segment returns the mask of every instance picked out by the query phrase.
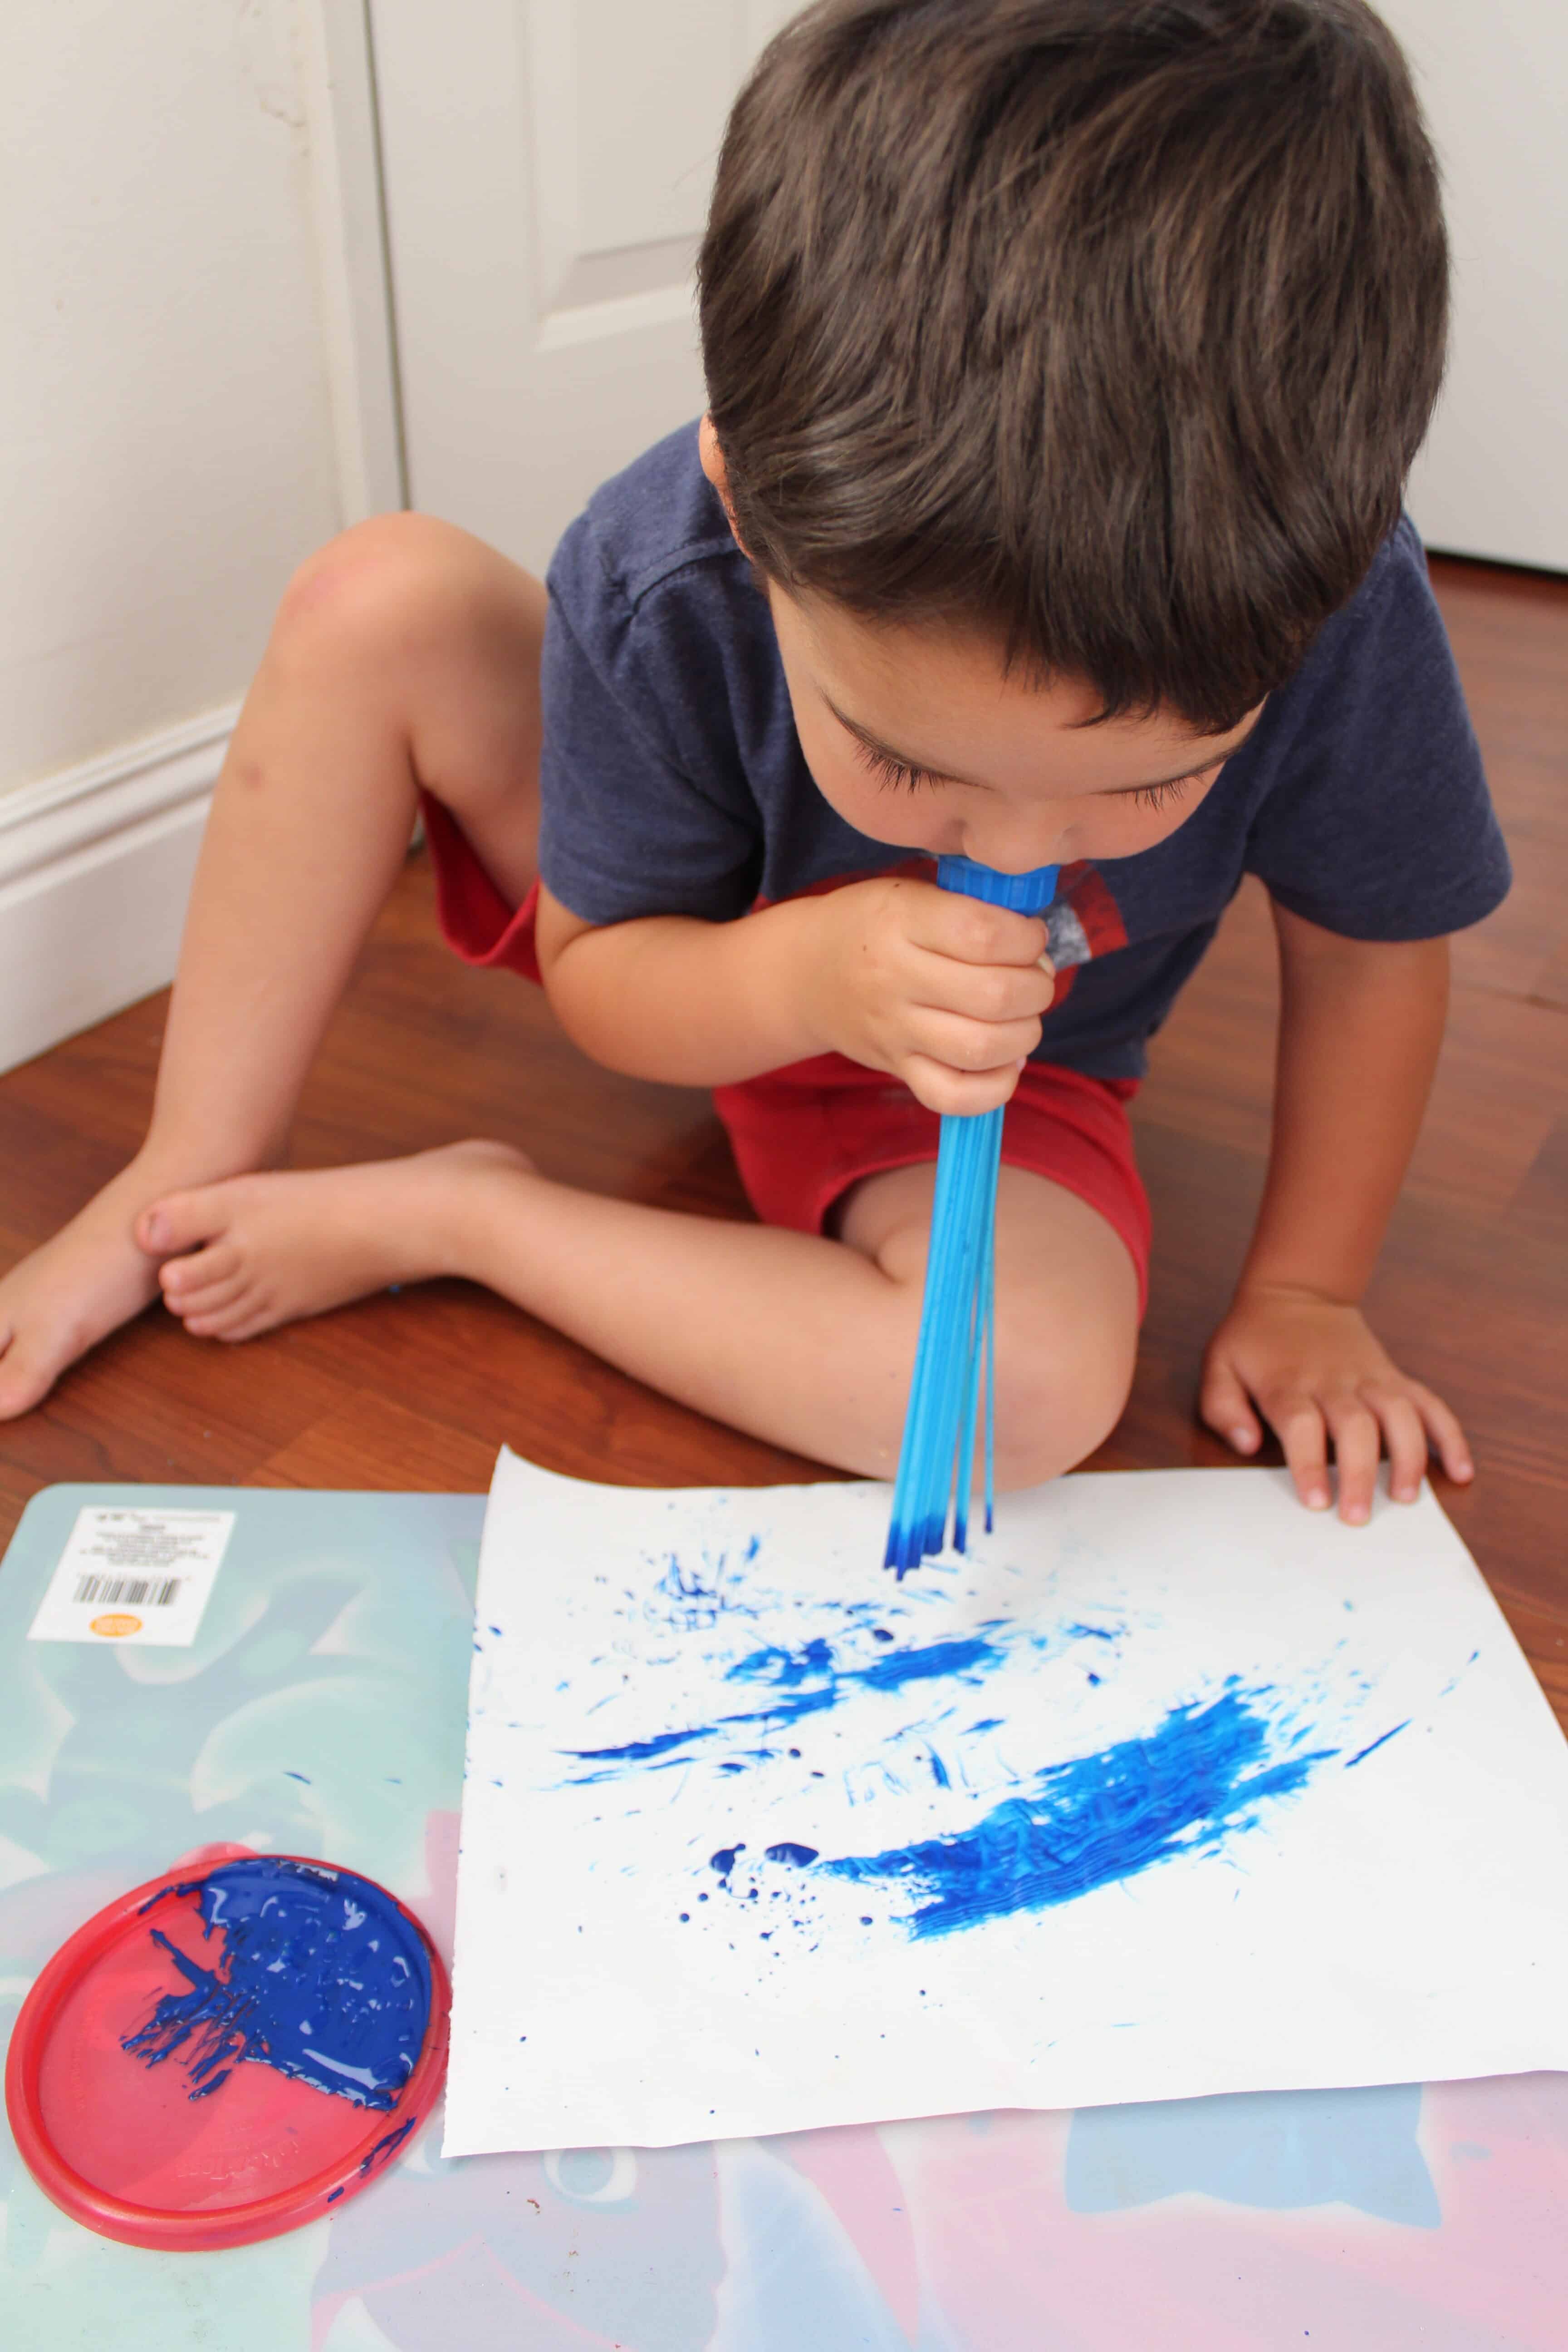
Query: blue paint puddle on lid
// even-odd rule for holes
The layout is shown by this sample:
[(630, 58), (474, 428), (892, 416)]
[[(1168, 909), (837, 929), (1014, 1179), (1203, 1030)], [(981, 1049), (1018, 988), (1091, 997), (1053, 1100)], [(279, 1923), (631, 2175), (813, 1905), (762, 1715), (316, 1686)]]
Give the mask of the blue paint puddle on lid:
[(1298, 1793), (1317, 1766), (1339, 1752), (1330, 1748), (1275, 1752), (1276, 1734), (1261, 1706), (1268, 1691), (1244, 1692), (1233, 1683), (1213, 1702), (1174, 1707), (1155, 1733), (1040, 1769), (1025, 1793), (1004, 1800), (967, 1830), (875, 1854), (838, 1858), (822, 1865), (833, 1874), (858, 1882), (884, 1881), (906, 1886), (921, 1899), (905, 1927), (917, 1938), (944, 1935), (1020, 1912), (1039, 1911), (1128, 1878), (1182, 1852), (1215, 1849), (1228, 1832), (1254, 1826), (1264, 1803)]
[[(206, 1941), (217, 1938), (212, 1969), (193, 1960), (156, 1927), (150, 1931), (185, 1981), (185, 1989), (163, 1995), (147, 2024), (121, 2042), (126, 2052), (152, 2065), (177, 2055), (190, 2074), (193, 2099), (212, 2095), (241, 2060), (265, 2063), (286, 2075), (366, 2107), (390, 2110), (415, 2068), (427, 2031), (432, 1987), (423, 1940), (382, 1889), (356, 1874), (286, 1859), (258, 1856), (225, 1864), (202, 1878), (164, 1887), (145, 1908), (151, 1910), (168, 1897), (196, 1894)], [(378, 2145), (390, 2155), (401, 2133)]]

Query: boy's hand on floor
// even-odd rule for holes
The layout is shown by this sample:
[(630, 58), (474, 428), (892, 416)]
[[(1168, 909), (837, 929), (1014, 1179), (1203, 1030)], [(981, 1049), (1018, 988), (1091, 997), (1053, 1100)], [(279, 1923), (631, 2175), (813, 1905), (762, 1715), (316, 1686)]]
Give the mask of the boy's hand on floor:
[(1200, 1400), (1201, 1418), (1239, 1453), (1251, 1454), (1262, 1442), (1259, 1413), (1279, 1439), (1300, 1500), (1310, 1508), (1328, 1508), (1331, 1496), (1327, 1464), (1331, 1443), (1339, 1468), (1339, 1516), (1349, 1524), (1363, 1524), (1370, 1516), (1381, 1452), (1389, 1453), (1391, 1491), (1397, 1501), (1415, 1501), (1431, 1449), (1451, 1478), (1463, 1483), (1474, 1476), (1468, 1448), (1458, 1420), (1438, 1396), (1398, 1370), (1356, 1307), (1308, 1292), (1278, 1287), (1239, 1293), (1205, 1352)]
[(1039, 1043), (1042, 1018), (1056, 989), (1044, 920), (985, 904), (919, 880), (881, 877), (839, 887), (816, 901), (822, 929), (804, 982), (810, 998), (810, 1017), (826, 1048), (901, 1078), (926, 1107), (940, 1113), (977, 1114), (1003, 1105), (1015, 1090), (1021, 1064)]

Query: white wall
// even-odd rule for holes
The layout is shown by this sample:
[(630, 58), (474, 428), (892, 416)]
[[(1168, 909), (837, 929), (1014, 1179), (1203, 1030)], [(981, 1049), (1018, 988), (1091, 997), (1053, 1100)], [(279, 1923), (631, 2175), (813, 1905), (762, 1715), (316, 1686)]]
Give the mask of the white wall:
[(167, 979), (206, 795), (237, 700), (258, 659), (277, 598), (293, 565), (340, 525), (341, 435), (335, 436), (300, 71), (301, 26), (320, 42), (320, 18), (296, 18), (295, 0), (5, 0), (0, 9), (0, 1068)]
[(6, 222), (0, 297), (0, 499), (5, 550), (0, 585), (0, 793), (234, 698), (258, 656), (270, 610), (293, 562), (336, 527), (334, 466), (289, 0), (7, 0), (0, 14), (0, 216)]

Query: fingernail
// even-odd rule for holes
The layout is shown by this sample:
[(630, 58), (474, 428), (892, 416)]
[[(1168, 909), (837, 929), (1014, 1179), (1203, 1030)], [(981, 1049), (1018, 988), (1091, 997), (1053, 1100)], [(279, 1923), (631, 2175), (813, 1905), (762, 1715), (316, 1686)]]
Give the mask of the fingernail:
[(1474, 1475), (1474, 1465), (1466, 1459), (1458, 1465), (1454, 1475), (1458, 1479), (1467, 1480)]
[(1308, 1507), (1316, 1510), (1329, 1507), (1330, 1496), (1326, 1489), (1315, 1488), (1309, 1491), (1306, 1499)]
[(1417, 1488), (1410, 1486), (1402, 1486), (1394, 1489), (1394, 1500), (1405, 1505), (1413, 1504), (1417, 1498)]
[(1250, 1450), (1253, 1443), (1252, 1432), (1245, 1428), (1238, 1427), (1232, 1430), (1230, 1433), (1230, 1441), (1235, 1448), (1244, 1451)]
[(1370, 1515), (1365, 1506), (1358, 1504), (1349, 1507), (1344, 1516), (1349, 1524), (1357, 1525), (1365, 1524)]
[(167, 1233), (163, 1219), (156, 1215), (152, 1215), (146, 1220), (145, 1230), (148, 1241), (154, 1246), (162, 1246), (167, 1239)]

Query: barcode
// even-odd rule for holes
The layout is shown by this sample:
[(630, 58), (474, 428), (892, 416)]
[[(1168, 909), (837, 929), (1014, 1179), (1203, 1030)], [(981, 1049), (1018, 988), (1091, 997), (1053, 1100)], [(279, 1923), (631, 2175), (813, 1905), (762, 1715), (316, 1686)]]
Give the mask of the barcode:
[(176, 1600), (184, 1580), (177, 1578), (163, 1580), (87, 1575), (79, 1578), (74, 1597), (77, 1604), (147, 1606), (160, 1608), (171, 1606)]

